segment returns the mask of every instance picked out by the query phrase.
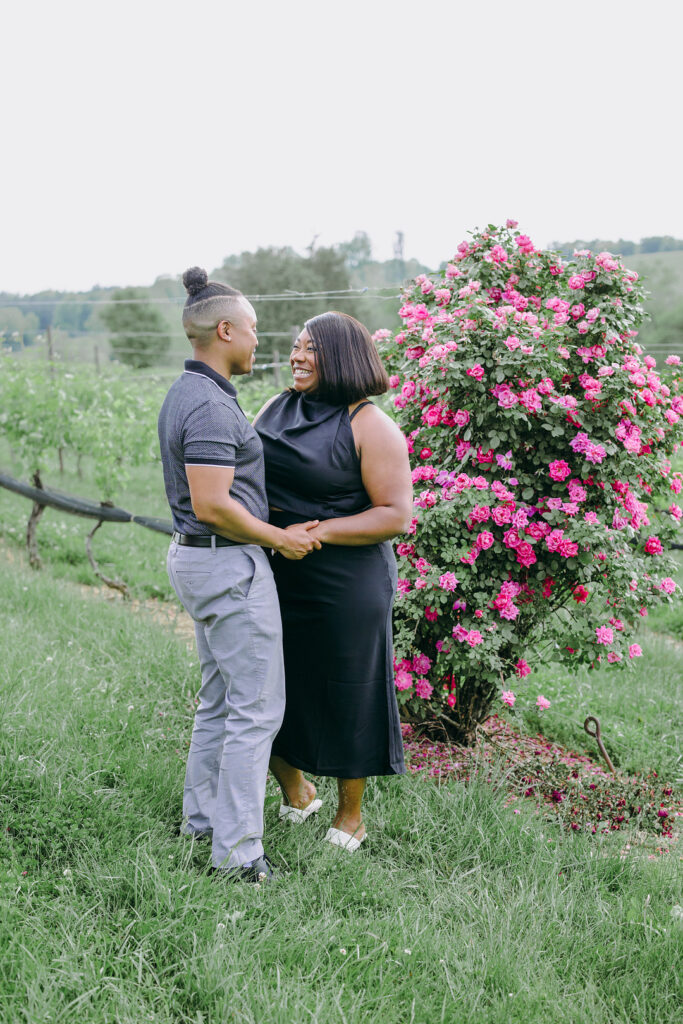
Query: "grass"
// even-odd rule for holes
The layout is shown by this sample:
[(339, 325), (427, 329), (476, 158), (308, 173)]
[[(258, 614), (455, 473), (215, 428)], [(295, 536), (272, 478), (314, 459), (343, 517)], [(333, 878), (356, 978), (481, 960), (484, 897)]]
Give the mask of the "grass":
[[(207, 874), (208, 849), (177, 837), (185, 751), (190, 731), (198, 669), (194, 652), (183, 639), (122, 603), (85, 597), (47, 570), (35, 575), (17, 565), (0, 567), (2, 837), (0, 846), (0, 1019), (6, 1024), (57, 1022), (200, 1024), (217, 1021), (334, 1024), (421, 1024), (466, 1022), (642, 1022), (667, 1024), (677, 1019), (681, 961), (680, 866), (675, 857), (623, 856), (625, 834), (600, 837), (567, 834), (525, 810), (517, 816), (505, 804), (505, 789), (451, 782), (438, 786), (422, 777), (376, 780), (369, 787), (366, 815), (370, 839), (353, 858), (321, 843), (333, 800), (331, 780), (321, 780), (325, 814), (301, 828), (277, 822), (278, 793), (269, 785), (266, 809), (267, 846), (287, 875), (277, 885), (261, 890), (218, 882)], [(647, 675), (653, 699), (668, 705), (672, 696), (664, 676)], [(652, 746), (650, 768), (670, 765), (667, 744)]]
[[(644, 648), (645, 657), (633, 662), (623, 672), (609, 667), (594, 672), (581, 667), (575, 674), (566, 667), (551, 664), (534, 674), (534, 693), (541, 693), (551, 700), (551, 709), (540, 714), (533, 709), (524, 715), (526, 728), (542, 732), (548, 738), (597, 757), (596, 744), (583, 731), (583, 722), (587, 715), (595, 715), (600, 720), (603, 739), (615, 765), (627, 773), (642, 773), (654, 768), (678, 785), (683, 785), (683, 601), (665, 603), (651, 613), (645, 621), (637, 639)], [(675, 552), (680, 567), (675, 579), (683, 587), (683, 552)]]

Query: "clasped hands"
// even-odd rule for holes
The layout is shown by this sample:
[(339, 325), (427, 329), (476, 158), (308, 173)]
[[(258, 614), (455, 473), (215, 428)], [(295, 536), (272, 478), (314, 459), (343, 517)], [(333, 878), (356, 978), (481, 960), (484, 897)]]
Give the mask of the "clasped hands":
[(289, 560), (300, 560), (313, 550), (319, 550), (322, 546), (321, 540), (315, 535), (315, 531), (319, 524), (319, 520), (297, 523), (287, 526), (282, 532), (284, 541), (277, 547), (278, 552)]

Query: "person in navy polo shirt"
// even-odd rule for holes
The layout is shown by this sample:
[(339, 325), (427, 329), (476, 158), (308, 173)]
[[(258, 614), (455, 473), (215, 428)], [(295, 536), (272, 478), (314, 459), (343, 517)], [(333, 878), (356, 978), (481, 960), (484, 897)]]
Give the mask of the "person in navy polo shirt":
[(250, 373), (257, 343), (255, 310), (241, 293), (222, 283), (209, 281), (206, 272), (195, 266), (182, 275), (188, 297), (183, 312), (183, 327), (193, 347), (193, 359), (185, 361), (185, 371), (171, 386), (160, 411), (158, 426), (165, 485), (175, 530), (168, 554), (169, 578), (181, 602), (193, 619), (202, 678), (185, 777), (182, 831), (191, 836), (211, 836), (213, 867), (249, 882), (268, 881), (274, 872), (262, 846), (265, 785), (271, 745), (283, 719), (285, 698), (281, 622), (276, 589), (264, 547), (298, 560), (321, 544), (308, 533), (318, 522), (298, 523), (284, 530), (269, 524), (261, 440), (241, 410), (231, 376)]

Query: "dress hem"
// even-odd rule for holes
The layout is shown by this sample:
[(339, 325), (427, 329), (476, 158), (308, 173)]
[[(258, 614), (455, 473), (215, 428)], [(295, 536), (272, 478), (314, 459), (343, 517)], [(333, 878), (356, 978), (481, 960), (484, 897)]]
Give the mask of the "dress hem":
[(300, 759), (281, 752), (273, 747), (272, 752), (274, 756), (280, 757), (293, 767), (299, 770), (321, 777), (326, 777), (348, 779), (402, 775), (406, 774), (405, 764), (390, 763), (381, 767), (371, 767), (359, 773), (349, 768), (332, 768), (314, 767)]

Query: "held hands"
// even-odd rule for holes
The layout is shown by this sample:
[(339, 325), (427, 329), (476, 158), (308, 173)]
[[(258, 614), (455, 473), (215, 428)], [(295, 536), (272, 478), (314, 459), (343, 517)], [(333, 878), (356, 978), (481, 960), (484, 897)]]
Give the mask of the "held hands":
[(286, 558), (292, 560), (300, 560), (313, 550), (319, 550), (322, 546), (320, 541), (309, 532), (314, 530), (318, 526), (319, 520), (302, 523), (296, 523), (283, 530), (281, 543), (277, 545), (276, 550)]

